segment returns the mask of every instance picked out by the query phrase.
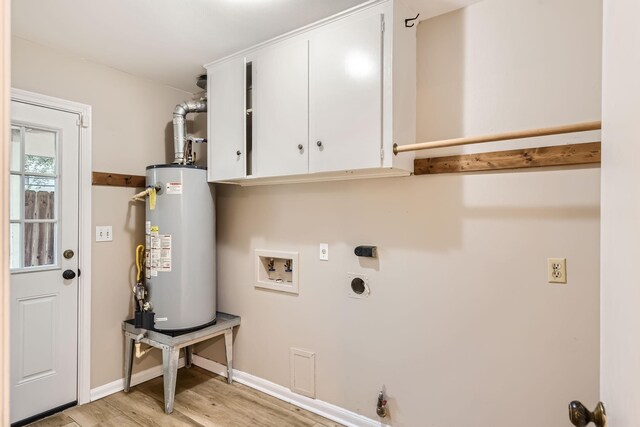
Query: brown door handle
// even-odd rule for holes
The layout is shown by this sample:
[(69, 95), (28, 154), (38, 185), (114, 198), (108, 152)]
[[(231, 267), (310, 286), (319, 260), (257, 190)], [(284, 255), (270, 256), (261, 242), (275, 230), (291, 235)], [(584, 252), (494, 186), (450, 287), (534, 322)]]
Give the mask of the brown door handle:
[(573, 425), (577, 427), (584, 427), (593, 422), (596, 427), (606, 427), (607, 424), (606, 419), (606, 412), (603, 403), (599, 401), (593, 412), (590, 412), (580, 401), (574, 401), (569, 404), (569, 418)]

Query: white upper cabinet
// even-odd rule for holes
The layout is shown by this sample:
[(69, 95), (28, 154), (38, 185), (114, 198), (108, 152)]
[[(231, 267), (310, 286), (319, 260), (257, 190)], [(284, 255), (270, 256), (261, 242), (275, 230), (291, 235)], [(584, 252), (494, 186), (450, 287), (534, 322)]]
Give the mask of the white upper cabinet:
[(208, 71), (208, 155), (208, 181), (216, 181), (231, 180), (245, 177), (246, 160), (245, 152), (245, 63), (244, 58), (235, 58)]
[(308, 172), (308, 40), (302, 39), (287, 43), (279, 44), (259, 51), (247, 60), (251, 60), (253, 74), (252, 107), (253, 130), (252, 135), (253, 157), (253, 177), (268, 177), (303, 174)]
[(413, 172), (413, 153), (393, 154), (393, 145), (415, 144), (416, 64), (416, 27), (405, 27), (404, 19), (416, 16), (399, 0), (376, 0), (362, 5), (221, 60), (207, 65), (209, 84), (209, 180), (215, 182), (230, 182), (245, 185), (407, 175)]
[(310, 173), (381, 167), (382, 131), (382, 31), (383, 13), (364, 13), (320, 30), (310, 39), (309, 106), (310, 142), (309, 167)]

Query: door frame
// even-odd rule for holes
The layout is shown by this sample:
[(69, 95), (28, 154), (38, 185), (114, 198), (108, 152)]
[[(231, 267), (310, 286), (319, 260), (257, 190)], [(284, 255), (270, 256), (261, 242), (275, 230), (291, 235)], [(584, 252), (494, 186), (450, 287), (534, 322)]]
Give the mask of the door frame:
[(9, 171), (8, 153), (10, 129), (9, 102), (10, 95), (11, 41), (11, 11), (11, 0), (0, 0), (0, 142), (0, 257), (0, 307), (1, 311), (0, 318), (0, 425), (9, 425), (9, 399), (8, 395), (9, 385), (9, 298), (9, 270), (8, 249), (9, 187), (8, 183)]
[(79, 245), (78, 268), (81, 273), (78, 277), (78, 365), (77, 400), (80, 405), (90, 402), (91, 335), (91, 246), (92, 242), (91, 223), (92, 162), (91, 153), (91, 106), (75, 102), (23, 90), (11, 88), (11, 101), (17, 101), (33, 105), (71, 113), (78, 115), (79, 133), (79, 208), (78, 227)]

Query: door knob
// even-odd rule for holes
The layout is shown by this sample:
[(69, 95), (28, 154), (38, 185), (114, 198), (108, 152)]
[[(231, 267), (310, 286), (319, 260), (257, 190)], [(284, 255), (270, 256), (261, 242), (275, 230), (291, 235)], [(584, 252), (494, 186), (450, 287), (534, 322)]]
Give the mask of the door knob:
[(577, 427), (584, 427), (593, 422), (596, 427), (606, 427), (606, 412), (603, 403), (599, 402), (593, 412), (590, 412), (580, 401), (574, 401), (569, 404), (569, 418), (573, 425)]
[(62, 275), (64, 279), (70, 280), (76, 277), (76, 273), (72, 270), (68, 269), (69, 270), (65, 270)]

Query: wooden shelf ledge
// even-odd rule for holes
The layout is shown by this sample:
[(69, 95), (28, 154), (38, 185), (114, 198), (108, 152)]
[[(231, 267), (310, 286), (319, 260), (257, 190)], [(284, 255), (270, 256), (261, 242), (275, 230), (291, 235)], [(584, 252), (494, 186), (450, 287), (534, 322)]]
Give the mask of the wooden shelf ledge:
[(555, 166), (563, 166), (593, 164), (599, 164), (601, 160), (601, 142), (592, 142), (579, 144), (561, 145), (503, 151), (469, 154), (441, 157), (414, 159), (414, 175), (505, 170)]

